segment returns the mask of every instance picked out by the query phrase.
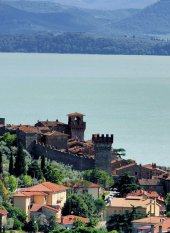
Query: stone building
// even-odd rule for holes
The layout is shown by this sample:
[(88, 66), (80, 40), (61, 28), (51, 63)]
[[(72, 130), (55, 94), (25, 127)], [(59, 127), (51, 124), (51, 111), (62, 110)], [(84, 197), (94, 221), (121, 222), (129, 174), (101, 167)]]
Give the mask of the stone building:
[(111, 169), (112, 153), (111, 151), (112, 147), (113, 139), (113, 135), (109, 136), (108, 133), (106, 136), (97, 134), (92, 136), (92, 142), (94, 143), (95, 157), (95, 167), (102, 170), (109, 171), (107, 172), (111, 173)]
[(5, 132), (5, 118), (0, 118), (0, 136), (4, 134)]
[(84, 134), (86, 127), (86, 122), (83, 121), (83, 117), (84, 115), (80, 113), (75, 112), (77, 113), (72, 113), (67, 115), (68, 117), (68, 130), (70, 135), (72, 139), (77, 139), (77, 137), (80, 141), (84, 141)]
[(45, 144), (50, 145), (55, 148), (60, 150), (61, 149), (67, 149), (67, 143), (69, 135), (67, 134), (62, 133), (58, 131), (51, 131), (53, 132), (48, 132), (43, 134), (41, 138), (41, 142), (43, 142)]

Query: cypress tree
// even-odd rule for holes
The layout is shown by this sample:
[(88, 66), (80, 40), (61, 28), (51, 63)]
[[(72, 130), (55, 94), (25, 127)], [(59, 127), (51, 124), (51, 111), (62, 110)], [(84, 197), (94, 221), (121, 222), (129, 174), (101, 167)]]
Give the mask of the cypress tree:
[(0, 150), (0, 174), (4, 173), (3, 172), (3, 167), (2, 156), (2, 152)]
[(45, 156), (43, 154), (41, 157), (41, 170), (43, 174), (45, 171), (46, 166), (45, 161)]
[(9, 164), (9, 174), (12, 175), (14, 174), (14, 167), (13, 154), (11, 153)]
[(26, 167), (25, 154), (23, 150), (23, 146), (20, 144), (19, 143), (16, 157), (15, 164), (15, 175), (18, 177), (22, 175), (26, 175)]

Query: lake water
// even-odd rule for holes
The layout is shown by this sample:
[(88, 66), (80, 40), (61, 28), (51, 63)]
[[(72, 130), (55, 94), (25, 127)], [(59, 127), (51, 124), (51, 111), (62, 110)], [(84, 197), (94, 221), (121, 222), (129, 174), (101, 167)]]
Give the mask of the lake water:
[(53, 120), (57, 119), (67, 122), (66, 114), (75, 111), (84, 113), (87, 124), (86, 135), (86, 139), (91, 138), (91, 133), (113, 133), (115, 138), (114, 145), (115, 148), (125, 148), (127, 152), (127, 158), (136, 159), (137, 162), (145, 164), (155, 162), (161, 165), (170, 166), (170, 61), (170, 57), (138, 56), (71, 55), (45, 54), (20, 54), (0, 53), (0, 116), (6, 118), (6, 123), (22, 124), (33, 124), (38, 120)]

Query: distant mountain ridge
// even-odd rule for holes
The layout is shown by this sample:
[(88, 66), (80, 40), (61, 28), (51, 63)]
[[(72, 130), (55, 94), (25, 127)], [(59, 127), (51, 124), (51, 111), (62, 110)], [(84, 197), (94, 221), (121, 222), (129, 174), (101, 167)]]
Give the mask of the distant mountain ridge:
[(83, 32), (111, 34), (111, 26), (113, 22), (117, 22), (134, 14), (138, 11), (131, 9), (124, 10), (110, 11), (88, 10), (75, 7), (71, 7), (58, 4), (51, 2), (39, 1), (24, 1), (19, 0), (17, 1), (5, 1), (0, 3), (0, 33), (19, 34), (25, 33), (40, 32), (50, 32), (54, 33), (69, 32)]
[[(0, 2), (0, 34), (25, 34), (34, 32), (37, 33), (50, 33), (77, 32), (91, 33), (103, 35), (132, 34), (136, 35), (140, 34), (144, 35), (159, 34), (166, 34), (170, 33), (170, 0), (161, 0), (141, 10), (131, 9), (125, 9), (112, 11), (110, 10), (93, 10), (63, 5), (56, 3), (56, 0), (39, 1), (33, 0), (5, 0)], [(125, 0), (128, 2), (137, 1), (135, 0)], [(87, 4), (88, 0), (82, 0), (82, 2), (86, 1)], [(97, 2), (101, 0), (93, 0)], [(145, 2), (151, 0), (144, 0)], [(67, 0), (63, 0), (64, 3)]]
[(142, 10), (136, 14), (114, 24), (113, 25), (112, 29), (118, 33), (148, 34), (166, 34), (170, 33), (170, 0), (161, 0), (156, 3)]
[[(63, 5), (72, 6), (82, 8), (91, 9), (108, 10), (127, 9), (132, 8), (141, 9), (154, 3), (158, 1), (159, 0), (49, 0), (52, 2), (59, 3)], [(39, 0), (33, 0), (36, 1), (41, 1)]]

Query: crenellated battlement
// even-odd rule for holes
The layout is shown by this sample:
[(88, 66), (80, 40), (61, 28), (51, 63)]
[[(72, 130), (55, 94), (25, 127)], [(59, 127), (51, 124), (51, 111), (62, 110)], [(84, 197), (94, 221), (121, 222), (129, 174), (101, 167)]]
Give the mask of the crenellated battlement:
[(113, 134), (110, 135), (110, 137), (107, 133), (106, 136), (103, 134), (99, 135), (101, 134), (93, 134), (92, 137), (92, 142), (95, 144), (101, 143), (106, 144), (110, 144), (111, 143), (112, 145), (113, 141)]
[[(45, 152), (44, 154), (48, 157), (50, 158), (50, 152), (58, 154), (62, 155), (62, 156), (64, 160), (65, 156), (69, 156), (71, 158), (79, 158), (87, 160), (85, 161), (89, 160), (87, 161), (92, 161), (93, 163), (94, 159), (93, 157), (89, 157), (88, 155), (82, 155), (84, 154), (78, 155), (80, 154), (75, 154), (65, 151), (58, 150), (58, 149), (50, 145), (35, 141), (34, 144), (34, 149), (37, 148), (41, 149), (40, 148)], [(56, 159), (57, 162), (57, 158), (58, 158), (57, 156), (55, 157)]]

